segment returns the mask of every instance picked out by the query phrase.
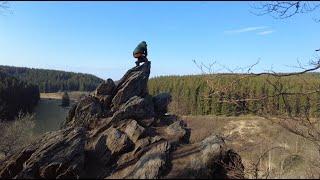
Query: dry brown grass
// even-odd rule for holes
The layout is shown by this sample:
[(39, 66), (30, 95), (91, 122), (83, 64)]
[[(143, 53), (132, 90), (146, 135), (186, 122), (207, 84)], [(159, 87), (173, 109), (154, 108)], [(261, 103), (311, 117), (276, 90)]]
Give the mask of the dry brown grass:
[(254, 169), (258, 169), (258, 178), (306, 178), (319, 177), (319, 170), (312, 162), (319, 159), (319, 154), (313, 144), (302, 138), (290, 132), (278, 125), (261, 117), (251, 116), (229, 117), (215, 116), (183, 116), (183, 118), (191, 129), (191, 143), (199, 142), (208, 136), (214, 133), (219, 134), (225, 137), (227, 144), (237, 151), (241, 156), (246, 169), (246, 176), (249, 178), (254, 178), (255, 174)]
[(28, 144), (34, 140), (37, 136), (33, 133), (33, 129), (35, 125), (34, 115), (27, 114), (23, 115), (24, 114), (19, 114), (15, 121), (9, 122), (0, 122), (0, 160), (13, 153), (17, 150)]
[[(40, 98), (45, 99), (62, 99), (62, 96), (64, 92), (57, 92), (55, 93), (40, 93)], [(91, 92), (81, 91), (70, 91), (72, 92), (68, 92), (68, 94), (70, 98), (70, 100), (74, 100), (72, 101), (79, 100), (83, 95), (87, 95)]]

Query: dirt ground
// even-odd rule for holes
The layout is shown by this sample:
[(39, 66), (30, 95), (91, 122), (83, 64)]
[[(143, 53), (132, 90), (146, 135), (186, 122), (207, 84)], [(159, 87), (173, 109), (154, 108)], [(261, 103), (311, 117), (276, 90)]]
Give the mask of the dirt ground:
[[(182, 116), (181, 118), (186, 122), (191, 129), (191, 143), (198, 142), (212, 134), (218, 134), (224, 137), (227, 144), (241, 155), (244, 164), (246, 168), (246, 172), (247, 178), (254, 178), (253, 167), (258, 167), (258, 178), (319, 178), (319, 169), (315, 167), (313, 161), (319, 160), (319, 155), (316, 148), (308, 141), (290, 132), (278, 125), (268, 120), (261, 117), (251, 116), (227, 117), (219, 116)], [(259, 159), (261, 159), (259, 164)]]

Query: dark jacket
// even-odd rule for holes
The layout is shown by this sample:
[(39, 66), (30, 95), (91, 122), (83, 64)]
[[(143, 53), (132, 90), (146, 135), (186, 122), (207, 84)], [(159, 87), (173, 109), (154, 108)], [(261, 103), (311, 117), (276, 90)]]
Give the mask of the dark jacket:
[(145, 41), (142, 41), (142, 42), (138, 44), (136, 48), (135, 49), (134, 48), (133, 55), (136, 54), (140, 53), (145, 55), (146, 57), (148, 53), (147, 52), (147, 45)]

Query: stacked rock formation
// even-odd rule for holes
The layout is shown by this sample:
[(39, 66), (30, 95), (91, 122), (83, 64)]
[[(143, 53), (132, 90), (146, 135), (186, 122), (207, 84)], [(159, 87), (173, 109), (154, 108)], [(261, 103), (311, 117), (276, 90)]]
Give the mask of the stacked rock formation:
[[(40, 139), (8, 157), (0, 167), (0, 178), (169, 178), (190, 177), (187, 175), (192, 173), (192, 177), (219, 178), (228, 178), (243, 177), (243, 168), (240, 156), (226, 146), (222, 138), (214, 135), (209, 137), (203, 141), (195, 144), (189, 144), (190, 130), (185, 123), (176, 116), (167, 114), (167, 107), (171, 100), (171, 94), (163, 93), (153, 97), (148, 93), (147, 86), (150, 73), (151, 63), (147, 62), (142, 65), (131, 69), (116, 83), (110, 79), (99, 85), (94, 94), (83, 98), (71, 108), (64, 125), (60, 130), (44, 134)], [(199, 150), (191, 154), (184, 155), (184, 163), (190, 168), (180, 168), (175, 164), (177, 153), (187, 147), (195, 148)], [(193, 166), (196, 162), (197, 166)]]

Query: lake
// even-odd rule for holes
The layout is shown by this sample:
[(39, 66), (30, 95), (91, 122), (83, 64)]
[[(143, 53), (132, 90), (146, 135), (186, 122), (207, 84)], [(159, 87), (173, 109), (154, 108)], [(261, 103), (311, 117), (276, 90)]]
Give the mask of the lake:
[(65, 121), (66, 117), (71, 106), (65, 108), (65, 107), (60, 106), (62, 100), (58, 99), (45, 99), (41, 98), (39, 101), (38, 105), (36, 106), (34, 111), (35, 115), (36, 124), (35, 125), (34, 132), (38, 134), (41, 134), (45, 132), (57, 130), (59, 129), (61, 124)]

